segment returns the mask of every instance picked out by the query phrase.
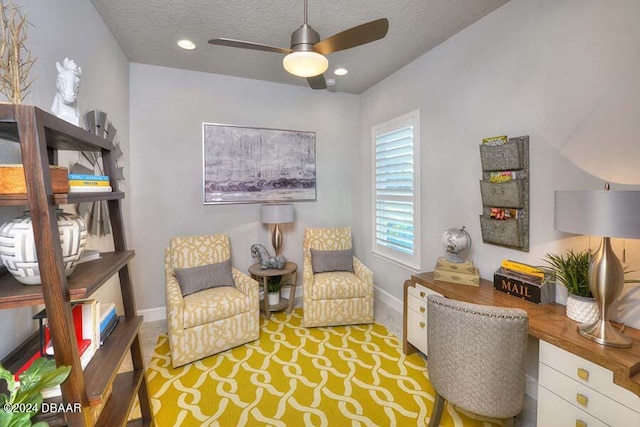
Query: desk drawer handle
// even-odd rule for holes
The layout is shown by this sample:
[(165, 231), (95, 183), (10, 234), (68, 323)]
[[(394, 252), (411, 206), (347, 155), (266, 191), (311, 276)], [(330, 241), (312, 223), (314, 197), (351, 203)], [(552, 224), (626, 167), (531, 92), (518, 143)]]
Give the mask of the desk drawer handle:
[(588, 426), (587, 422), (584, 421), (580, 419), (576, 419), (575, 427), (586, 427)]
[(588, 381), (589, 377), (589, 371), (583, 368), (578, 368), (577, 373), (578, 377), (583, 380)]
[(424, 309), (426, 308), (421, 306), (419, 310), (421, 313), (424, 313), (426, 309)]
[(424, 328), (426, 326), (425, 322), (419, 322), (419, 324), (420, 328)]
[(425, 292), (423, 291), (422, 290), (419, 294), (421, 298), (424, 298), (425, 296)]
[(580, 393), (579, 392), (576, 396), (576, 402), (585, 407), (588, 405), (588, 397)]

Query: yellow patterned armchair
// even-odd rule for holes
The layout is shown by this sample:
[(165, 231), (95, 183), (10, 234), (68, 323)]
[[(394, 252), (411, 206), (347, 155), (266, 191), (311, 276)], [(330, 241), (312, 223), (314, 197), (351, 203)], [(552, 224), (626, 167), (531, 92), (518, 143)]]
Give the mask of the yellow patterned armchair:
[[(169, 340), (173, 367), (177, 367), (251, 341), (258, 340), (260, 327), (259, 316), (259, 287), (257, 282), (230, 265), (231, 251), (228, 237), (222, 233), (208, 236), (174, 237), (165, 251), (166, 304)], [(215, 286), (184, 295), (187, 279), (204, 283), (204, 287), (210, 286), (210, 281)], [(222, 282), (221, 275), (235, 286), (228, 286), (215, 282)], [(218, 274), (220, 270), (212, 272), (211, 268), (220, 268), (227, 274)]]
[[(352, 248), (351, 230), (347, 227), (341, 228), (310, 228), (305, 230), (303, 244), (303, 326), (308, 327), (371, 323), (374, 321), (373, 299), (374, 295), (372, 272), (350, 252)], [(351, 267), (352, 271), (346, 271)]]

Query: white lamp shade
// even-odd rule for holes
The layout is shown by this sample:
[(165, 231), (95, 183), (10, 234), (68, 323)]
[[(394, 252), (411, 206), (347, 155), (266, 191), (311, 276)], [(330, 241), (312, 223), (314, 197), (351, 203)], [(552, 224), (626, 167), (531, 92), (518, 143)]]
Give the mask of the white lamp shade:
[(619, 238), (640, 238), (640, 191), (621, 191), (587, 190), (585, 191), (555, 191), (555, 229), (561, 231), (577, 234)]
[(283, 58), (283, 66), (285, 70), (294, 75), (301, 77), (312, 77), (317, 76), (325, 72), (328, 67), (328, 59), (324, 56), (316, 52), (310, 51), (299, 51), (290, 53)]
[(260, 214), (261, 222), (265, 224), (276, 224), (289, 223), (294, 221), (294, 210), (292, 204), (267, 204), (261, 205)]

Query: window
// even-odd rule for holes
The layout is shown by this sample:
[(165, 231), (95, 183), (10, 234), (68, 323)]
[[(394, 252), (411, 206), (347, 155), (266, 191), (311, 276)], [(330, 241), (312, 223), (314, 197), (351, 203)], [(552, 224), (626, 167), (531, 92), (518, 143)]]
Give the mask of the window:
[(414, 269), (420, 269), (420, 249), (419, 156), (419, 110), (406, 115), (373, 127), (373, 143), (374, 147), (373, 166), (373, 198), (374, 202), (373, 223), (373, 252), (384, 257)]

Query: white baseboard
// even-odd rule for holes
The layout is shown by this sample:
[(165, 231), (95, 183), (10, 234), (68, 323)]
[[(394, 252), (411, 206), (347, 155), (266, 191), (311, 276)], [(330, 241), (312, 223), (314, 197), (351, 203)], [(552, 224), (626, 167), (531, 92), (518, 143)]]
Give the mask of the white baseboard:
[(138, 315), (144, 317), (144, 322), (149, 322), (162, 320), (166, 320), (166, 307), (162, 306), (164, 307), (159, 307), (155, 308), (138, 310)]
[(374, 298), (379, 300), (387, 305), (394, 310), (402, 314), (403, 310), (403, 302), (399, 299), (390, 294), (382, 289), (374, 285)]

